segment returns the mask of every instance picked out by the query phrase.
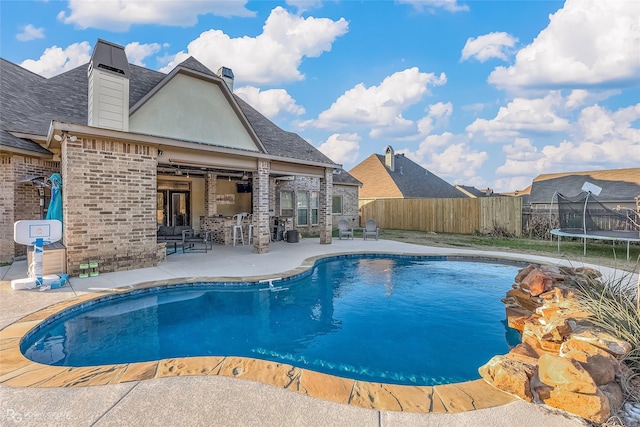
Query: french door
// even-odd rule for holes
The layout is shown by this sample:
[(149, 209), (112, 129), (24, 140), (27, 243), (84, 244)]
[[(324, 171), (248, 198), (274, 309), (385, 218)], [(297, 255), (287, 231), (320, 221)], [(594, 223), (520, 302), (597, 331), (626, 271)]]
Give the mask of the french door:
[(158, 225), (177, 226), (191, 226), (190, 203), (190, 191), (176, 190), (157, 190), (157, 221)]

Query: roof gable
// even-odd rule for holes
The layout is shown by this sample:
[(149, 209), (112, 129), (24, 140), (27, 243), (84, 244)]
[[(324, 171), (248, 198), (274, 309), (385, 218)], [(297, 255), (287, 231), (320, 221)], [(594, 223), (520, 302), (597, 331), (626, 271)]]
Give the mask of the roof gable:
[(415, 198), (458, 198), (467, 197), (466, 195), (434, 174), (407, 158), (402, 154), (395, 154), (395, 167), (393, 171), (385, 166), (385, 159), (383, 155), (374, 154), (349, 171), (354, 177), (362, 182), (361, 198), (377, 198), (392, 197)]
[(133, 132), (192, 141), (253, 151), (264, 151), (259, 142), (223, 81), (215, 75), (179, 65), (135, 105), (131, 109), (131, 115), (129, 121), (129, 130)]
[(359, 198), (367, 199), (368, 198), (402, 198), (403, 194), (389, 174), (389, 170), (385, 167), (383, 157), (375, 154), (372, 154), (348, 172), (363, 184), (359, 192)]

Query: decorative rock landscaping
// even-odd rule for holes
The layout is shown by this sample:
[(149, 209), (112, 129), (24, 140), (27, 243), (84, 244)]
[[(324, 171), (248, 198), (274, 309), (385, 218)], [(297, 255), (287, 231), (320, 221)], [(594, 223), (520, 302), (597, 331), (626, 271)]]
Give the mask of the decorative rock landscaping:
[(624, 403), (622, 389), (616, 381), (616, 374), (620, 373), (621, 366), (619, 359), (631, 350), (631, 345), (593, 327), (588, 321), (589, 313), (583, 311), (575, 298), (577, 282), (586, 284), (601, 277), (599, 272), (589, 268), (578, 268), (529, 265), (520, 271), (515, 279), (516, 283), (504, 299), (509, 326), (522, 332), (522, 343), (513, 348), (508, 354), (494, 357), (478, 370), (485, 381), (499, 389), (525, 400), (561, 409), (595, 423), (602, 423), (618, 412)]

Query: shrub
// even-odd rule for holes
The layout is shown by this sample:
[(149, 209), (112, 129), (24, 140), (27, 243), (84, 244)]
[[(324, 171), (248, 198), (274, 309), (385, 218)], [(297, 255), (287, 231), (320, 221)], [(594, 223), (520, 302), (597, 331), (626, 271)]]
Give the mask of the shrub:
[(590, 322), (599, 328), (631, 344), (632, 350), (623, 359), (623, 363), (626, 367), (621, 378), (621, 385), (627, 397), (640, 403), (640, 279), (634, 285), (628, 272), (619, 277), (602, 281), (594, 279), (584, 284), (578, 284), (579, 292), (577, 297), (584, 310), (592, 314)]

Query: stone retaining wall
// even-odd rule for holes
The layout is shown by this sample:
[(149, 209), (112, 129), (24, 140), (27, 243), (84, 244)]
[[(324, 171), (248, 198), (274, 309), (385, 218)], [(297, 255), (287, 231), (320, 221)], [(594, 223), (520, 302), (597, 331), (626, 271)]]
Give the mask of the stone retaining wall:
[(600, 273), (594, 269), (544, 266), (538, 267), (531, 265), (519, 271), (515, 279), (516, 283), (504, 299), (509, 326), (522, 332), (522, 343), (512, 349), (508, 354), (496, 356), (479, 369), (480, 374), (489, 384), (529, 402), (544, 404), (575, 414), (592, 422), (603, 423), (619, 410), (623, 403), (623, 392), (616, 379), (622, 367), (619, 360), (631, 350), (631, 345), (597, 329), (588, 322), (589, 313), (583, 311), (575, 298), (577, 282), (588, 283), (600, 277)]

